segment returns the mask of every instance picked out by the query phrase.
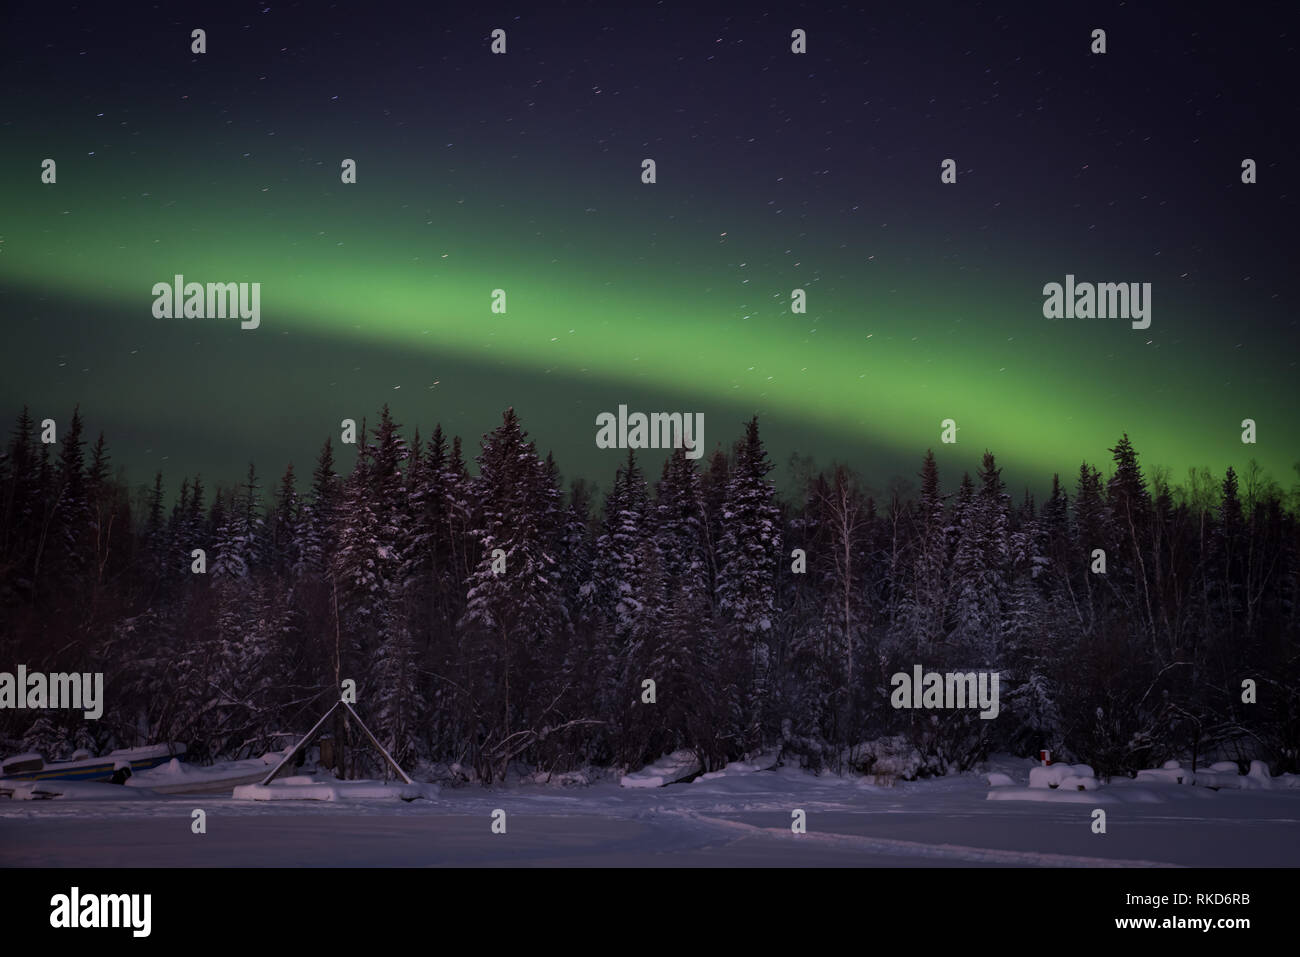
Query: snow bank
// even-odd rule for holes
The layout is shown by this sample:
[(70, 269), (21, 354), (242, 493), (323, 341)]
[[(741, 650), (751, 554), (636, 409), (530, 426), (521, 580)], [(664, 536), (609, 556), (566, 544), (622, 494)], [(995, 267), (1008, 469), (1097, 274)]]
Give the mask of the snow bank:
[(566, 788), (590, 786), (594, 782), (597, 772), (590, 767), (578, 770), (565, 772), (536, 771), (527, 778), (530, 783), (537, 785)]
[(991, 790), (986, 795), (987, 800), (1038, 802), (1043, 803), (1074, 803), (1094, 806), (1116, 804), (1144, 804), (1167, 803), (1177, 793), (1168, 789), (1154, 789), (1133, 787), (1109, 788), (1100, 791), (1055, 789), (1026, 787), (1004, 787)]
[(620, 781), (620, 786), (628, 788), (646, 788), (661, 787), (692, 779), (702, 772), (702, 765), (693, 751), (679, 750), (640, 770), (623, 776)]
[(5, 790), (12, 788), (12, 800), (36, 800), (49, 799), (72, 800), (131, 800), (146, 799), (152, 795), (128, 789), (123, 786), (102, 782), (66, 781), (59, 780), (4, 782)]
[(1284, 788), (1293, 786), (1286, 775), (1275, 778), (1271, 777), (1265, 762), (1257, 760), (1251, 761), (1249, 770), (1246, 775), (1239, 774), (1237, 763), (1228, 761), (1215, 762), (1207, 769), (1193, 771), (1181, 767), (1176, 760), (1166, 761), (1162, 769), (1145, 769), (1137, 772), (1137, 779), (1145, 783), (1176, 784), (1193, 785), (1214, 789), (1266, 790), (1280, 787)]
[(266, 801), (346, 801), (397, 800), (410, 801), (420, 798), (430, 799), (437, 796), (438, 788), (430, 784), (387, 783), (376, 781), (325, 782), (299, 777), (273, 782), (269, 785), (251, 784), (238, 786), (233, 789), (232, 797), (237, 800)]
[(756, 773), (775, 769), (778, 757), (776, 753), (765, 753), (748, 761), (739, 760), (730, 762), (721, 770), (704, 773), (695, 778), (693, 783), (699, 783), (723, 778)]
[[(1137, 780), (1147, 784), (1189, 785), (1195, 782), (1195, 775), (1188, 769), (1184, 769), (1177, 760), (1169, 760), (1159, 769), (1151, 769), (1139, 770), (1136, 776)], [(1235, 774), (1235, 764), (1233, 768)]]
[(987, 775), (988, 783), (990, 787), (1006, 787), (1015, 786), (1015, 782), (1009, 775), (998, 772), (992, 772)]
[[(1222, 789), (1227, 788), (1249, 790), (1263, 790), (1289, 786), (1280, 779), (1275, 779), (1270, 776), (1267, 765), (1263, 761), (1252, 760), (1247, 774), (1241, 775), (1236, 772), (1237, 766), (1230, 762), (1221, 762), (1212, 766), (1210, 772), (1197, 772), (1195, 783), (1202, 786)], [(1225, 769), (1215, 771), (1221, 767)]]

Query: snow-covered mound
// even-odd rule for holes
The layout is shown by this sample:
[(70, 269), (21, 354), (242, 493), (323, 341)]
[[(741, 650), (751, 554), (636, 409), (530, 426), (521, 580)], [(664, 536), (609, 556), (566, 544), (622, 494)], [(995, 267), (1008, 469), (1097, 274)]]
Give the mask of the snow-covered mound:
[(1219, 789), (1227, 788), (1231, 789), (1240, 788), (1240, 782), (1245, 779), (1239, 772), (1235, 764), (1229, 769), (1216, 769), (1212, 766), (1210, 770), (1197, 770), (1191, 780), (1186, 782), (1204, 787)]
[[(1179, 762), (1171, 759), (1165, 762), (1161, 769), (1146, 769), (1137, 771), (1137, 780), (1150, 784), (1192, 784), (1195, 778), (1191, 770), (1182, 768)], [(1235, 774), (1235, 764), (1233, 768)]]
[(1093, 768), (1087, 765), (1052, 764), (1047, 766), (1034, 767), (1030, 769), (1029, 780), (1029, 787), (1035, 789), (1094, 790), (1098, 787)]
[(1217, 762), (1207, 771), (1196, 771), (1194, 783), (1199, 786), (1221, 789), (1226, 788), (1248, 790), (1269, 789), (1288, 786), (1282, 779), (1275, 779), (1270, 776), (1266, 763), (1254, 759), (1250, 765), (1248, 773), (1244, 775), (1238, 773), (1236, 764), (1232, 762)]
[(1137, 772), (1137, 779), (1146, 784), (1170, 784), (1193, 785), (1212, 789), (1261, 790), (1294, 787), (1293, 779), (1297, 776), (1285, 774), (1275, 778), (1270, 775), (1266, 763), (1258, 760), (1251, 761), (1249, 771), (1244, 775), (1239, 773), (1237, 763), (1229, 761), (1216, 762), (1207, 769), (1199, 769), (1195, 772), (1183, 767), (1175, 760), (1169, 760), (1159, 769), (1145, 769)]
[(133, 775), (126, 783), (127, 787), (144, 788), (163, 793), (183, 793), (207, 790), (223, 790), (237, 785), (258, 783), (284, 758), (286, 751), (269, 752), (259, 757), (238, 761), (220, 762), (206, 767), (182, 762), (174, 758), (168, 763)]
[(0, 762), (0, 775), (16, 773), (31, 770), (38, 770), (44, 765), (44, 757), (38, 752), (27, 752), (9, 757)]
[(694, 751), (680, 750), (665, 756), (653, 764), (632, 773), (623, 776), (620, 781), (621, 786), (627, 788), (646, 788), (661, 787), (671, 784), (694, 779), (702, 770), (702, 766)]
[(566, 788), (589, 787), (598, 779), (600, 773), (599, 769), (589, 767), (577, 770), (564, 772), (538, 771), (533, 773), (526, 778), (527, 783), (544, 786)]
[(861, 773), (907, 781), (915, 780), (923, 774), (934, 774), (939, 770), (932, 759), (927, 760), (905, 735), (899, 734), (863, 742), (850, 749), (846, 757), (848, 764)]
[(1015, 782), (1008, 774), (997, 772), (991, 772), (987, 774), (988, 785), (993, 788), (1002, 787), (1010, 787), (1015, 786)]

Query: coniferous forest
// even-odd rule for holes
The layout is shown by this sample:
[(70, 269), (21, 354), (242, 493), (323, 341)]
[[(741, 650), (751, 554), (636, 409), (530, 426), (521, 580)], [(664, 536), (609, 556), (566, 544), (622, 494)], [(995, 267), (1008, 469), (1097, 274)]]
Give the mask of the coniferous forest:
[[(49, 445), (26, 409), (17, 419), (0, 464), (0, 659), (48, 672), (103, 671), (106, 709), (98, 722), (73, 711), (0, 710), (0, 745), (57, 756), (158, 741), (185, 742), (193, 761), (258, 754), (313, 725), (351, 678), (360, 712), (400, 763), (489, 784), (516, 767), (555, 772), (594, 766), (637, 767), (671, 750), (693, 749), (707, 769), (763, 749), (816, 770), (869, 772), (882, 753), (912, 752), (917, 776), (967, 769), (994, 750), (1034, 755), (1041, 747), (1117, 776), (1179, 756), (1268, 760), (1274, 773), (1300, 770), (1300, 539), (1295, 496), (1255, 469), (1194, 472), (1179, 484), (1146, 463), (1123, 435), (1100, 461), (1053, 480), (1045, 501), (1007, 489), (992, 451), (967, 475), (941, 475), (928, 452), (914, 481), (875, 495), (846, 467), (803, 468), (795, 494), (779, 497), (756, 419), (699, 466), (677, 450), (654, 475), (628, 453), (604, 495), (539, 453), (512, 408), (475, 451), (440, 430), (406, 437), (384, 407), (346, 475), (336, 468), (337, 445), (327, 439), (310, 471), (265, 475), (251, 465), (238, 487), (210, 488), (200, 476), (162, 476), (137, 488), (115, 472), (105, 436), (93, 440), (78, 411)], [(943, 671), (991, 670), (1001, 674), (1001, 710), (995, 721), (967, 712), (894, 710), (889, 676), (918, 666)], [(645, 680), (655, 681), (655, 704), (642, 703)], [(1243, 701), (1244, 681), (1254, 681), (1257, 701)]]

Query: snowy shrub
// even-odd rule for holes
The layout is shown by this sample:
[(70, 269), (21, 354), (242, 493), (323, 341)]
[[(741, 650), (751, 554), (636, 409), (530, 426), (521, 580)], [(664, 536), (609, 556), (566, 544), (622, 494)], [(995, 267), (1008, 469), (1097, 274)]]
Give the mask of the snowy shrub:
[(886, 775), (905, 781), (943, 773), (941, 765), (933, 759), (928, 759), (914, 746), (906, 735), (898, 734), (861, 743), (849, 750), (846, 762), (850, 768), (861, 774)]
[(65, 759), (74, 749), (65, 730), (54, 723), (53, 719), (42, 713), (32, 723), (23, 737), (20, 748), (24, 752), (36, 752), (42, 754), (47, 762)]

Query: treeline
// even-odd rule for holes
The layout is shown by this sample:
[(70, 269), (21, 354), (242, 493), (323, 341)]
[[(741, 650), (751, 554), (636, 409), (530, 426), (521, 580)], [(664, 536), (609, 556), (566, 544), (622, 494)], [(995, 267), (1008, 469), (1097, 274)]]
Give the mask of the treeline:
[[(1261, 758), (1295, 772), (1300, 731), (1300, 536), (1287, 496), (1255, 468), (1174, 488), (1164, 475), (1145, 476), (1126, 435), (1113, 450), (1110, 478), (1085, 462), (1069, 491), (1055, 477), (1046, 502), (1012, 501), (992, 453), (946, 494), (931, 453), (922, 462), (918, 493), (877, 501), (846, 467), (808, 473), (796, 501), (779, 500), (755, 419), (730, 451), (717, 450), (702, 470), (678, 450), (653, 482), (630, 452), (601, 503), (582, 480), (563, 488), (557, 463), (538, 454), (512, 409), (483, 441), (472, 476), (457, 437), (405, 438), (385, 407), (347, 476), (337, 474), (330, 440), (303, 481), (290, 466), (266, 495), (253, 466), (240, 486), (212, 491), (194, 476), (169, 497), (162, 474), (136, 493), (111, 468), (103, 435), (88, 449), (79, 412), (51, 446), (24, 409), (0, 463), (0, 670), (104, 671), (105, 717), (92, 723), (73, 711), (0, 710), (0, 745), (55, 756), (147, 742), (185, 741), (192, 755), (215, 758), (261, 753), (283, 732), (305, 732), (351, 679), (362, 715), (402, 764), (441, 763), (483, 783), (499, 780), (513, 762), (555, 772), (590, 765), (638, 766), (672, 749), (694, 749), (707, 769), (765, 748), (818, 769), (935, 773), (967, 768), (994, 749), (1031, 754), (1044, 747), (1113, 775), (1174, 757)], [(936, 671), (999, 671), (1001, 712), (894, 710), (889, 676), (917, 665)]]

